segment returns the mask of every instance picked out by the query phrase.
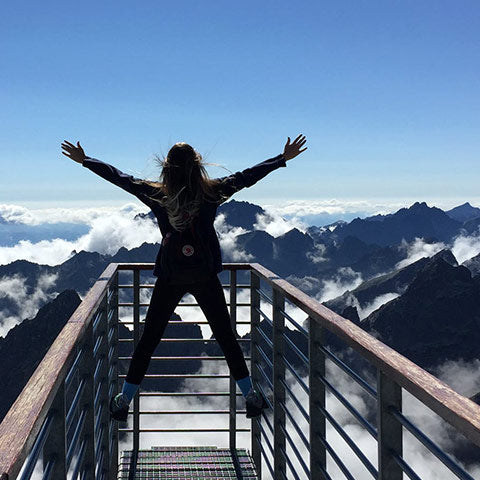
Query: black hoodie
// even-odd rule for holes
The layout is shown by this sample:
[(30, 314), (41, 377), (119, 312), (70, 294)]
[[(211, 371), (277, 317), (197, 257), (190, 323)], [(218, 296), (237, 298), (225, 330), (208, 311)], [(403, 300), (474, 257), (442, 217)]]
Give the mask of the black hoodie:
[[(173, 228), (169, 221), (166, 210), (154, 199), (156, 191), (155, 187), (144, 184), (134, 183), (140, 179), (124, 173), (111, 165), (94, 158), (86, 157), (83, 162), (83, 166), (89, 169), (98, 175), (134, 195), (151, 209), (157, 220), (163, 238)], [(224, 197), (228, 198), (241, 189), (251, 186), (277, 168), (287, 166), (283, 153), (246, 169), (225, 177), (221, 177), (222, 183), (217, 187)], [(220, 245), (214, 227), (214, 222), (218, 207), (223, 201), (213, 202), (204, 201), (201, 205), (198, 216), (194, 220), (199, 231), (203, 238), (207, 239), (207, 244), (210, 249), (214, 259), (216, 273), (223, 271)], [(160, 245), (160, 249), (157, 255), (153, 275), (159, 277), (163, 276), (159, 264), (162, 245)]]

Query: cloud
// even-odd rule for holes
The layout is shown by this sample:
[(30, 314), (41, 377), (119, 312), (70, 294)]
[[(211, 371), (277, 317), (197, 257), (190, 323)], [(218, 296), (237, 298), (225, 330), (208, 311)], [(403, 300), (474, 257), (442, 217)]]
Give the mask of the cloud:
[(28, 225), (37, 225), (47, 223), (55, 224), (64, 222), (91, 225), (94, 220), (98, 218), (105, 217), (111, 214), (128, 213), (133, 215), (150, 211), (145, 205), (138, 203), (131, 202), (118, 207), (106, 207), (99, 206), (88, 208), (67, 208), (57, 207), (53, 208), (31, 209), (22, 206), (11, 204), (0, 204), (0, 217), (9, 222), (18, 223)]
[(350, 293), (347, 297), (347, 304), (356, 307), (360, 320), (362, 320), (367, 317), (373, 312), (379, 308), (383, 305), (396, 298), (400, 296), (400, 293), (394, 292), (389, 292), (375, 297), (372, 301), (367, 303), (362, 307), (360, 303), (354, 294)]
[(461, 264), (465, 261), (479, 254), (480, 252), (480, 234), (469, 236), (461, 235), (455, 238), (451, 249), (459, 264)]
[(308, 225), (298, 217), (296, 216), (288, 220), (284, 218), (276, 211), (269, 212), (271, 211), (266, 210), (266, 214), (256, 214), (256, 223), (253, 225), (255, 229), (265, 231), (274, 237), (280, 236), (295, 228), (305, 233), (307, 229)]
[(11, 328), (27, 318), (33, 318), (36, 314), (41, 306), (57, 296), (57, 292), (52, 290), (55, 284), (57, 278), (57, 274), (46, 274), (40, 275), (35, 286), (31, 292), (26, 283), (26, 279), (18, 273), (11, 276), (5, 276), (0, 278), (0, 300), (5, 298), (13, 302), (17, 310), (13, 316), (11, 313), (0, 312), (0, 335), (5, 336)]
[(431, 257), (443, 249), (447, 248), (451, 250), (457, 261), (460, 264), (480, 253), (480, 234), (467, 236), (462, 234), (456, 237), (451, 243), (447, 244), (443, 242), (431, 243), (427, 243), (421, 238), (416, 238), (410, 243), (403, 241), (400, 248), (406, 251), (406, 258), (399, 262), (394, 268), (398, 269), (402, 268), (424, 257)]
[(353, 290), (363, 282), (362, 275), (349, 267), (343, 267), (338, 269), (337, 273), (329, 280), (324, 280), (322, 290), (315, 296), (321, 303), (337, 297), (349, 290)]
[(225, 220), (225, 214), (220, 214), (215, 218), (214, 227), (217, 232), (219, 237), (219, 241), (222, 251), (223, 262), (233, 261), (231, 262), (248, 262), (254, 260), (254, 256), (240, 249), (236, 243), (236, 237), (241, 234), (248, 232), (241, 227), (233, 227), (227, 224)]
[(406, 251), (406, 258), (396, 264), (395, 269), (400, 269), (415, 262), (420, 259), (426, 257), (431, 257), (443, 249), (448, 248), (447, 245), (442, 242), (434, 243), (427, 243), (421, 238), (416, 238), (410, 243), (403, 240), (400, 248)]
[[(75, 217), (80, 220), (87, 222), (91, 227), (88, 233), (78, 238), (74, 241), (69, 241), (59, 238), (51, 240), (44, 240), (34, 243), (28, 240), (22, 240), (12, 247), (0, 247), (0, 264), (7, 264), (19, 259), (24, 259), (35, 263), (54, 266), (62, 263), (71, 257), (73, 249), (78, 252), (82, 250), (104, 254), (113, 255), (122, 247), (129, 249), (138, 247), (145, 242), (152, 243), (161, 242), (161, 236), (158, 226), (149, 219), (134, 219), (138, 212), (130, 203), (121, 208), (99, 210), (94, 213), (86, 209), (74, 211), (70, 217), (71, 221)], [(52, 210), (58, 215), (57, 209), (47, 209)]]
[(315, 264), (327, 261), (328, 259), (324, 257), (324, 254), (326, 250), (326, 246), (324, 244), (316, 243), (312, 251), (306, 253), (306, 257), (310, 260)]
[(301, 217), (316, 215), (327, 215), (340, 217), (346, 214), (358, 214), (360, 213), (369, 215), (384, 214), (390, 213), (399, 209), (405, 206), (405, 202), (378, 202), (362, 200), (355, 200), (351, 201), (334, 199), (326, 200), (314, 200), (296, 200), (283, 202), (280, 204), (268, 204), (262, 205), (264, 209), (268, 209), (271, 212), (275, 212), (281, 215), (289, 215), (300, 218)]

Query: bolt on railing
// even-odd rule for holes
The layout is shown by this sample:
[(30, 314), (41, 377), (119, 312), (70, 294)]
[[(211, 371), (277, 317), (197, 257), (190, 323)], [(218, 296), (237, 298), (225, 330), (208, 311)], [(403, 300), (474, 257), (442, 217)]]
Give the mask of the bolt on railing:
[[(472, 480), (470, 475), (411, 421), (402, 410), (402, 388), (409, 392), (460, 432), (476, 446), (480, 446), (480, 407), (349, 321), (336, 314), (259, 264), (223, 264), (230, 274), (229, 301), (232, 325), (251, 324), (251, 371), (254, 384), (263, 394), (270, 408), (252, 421), (251, 447), (259, 478), (331, 479), (327, 461), (329, 456), (346, 479), (354, 479), (345, 459), (356, 457), (371, 477), (385, 480), (401, 479), (404, 472), (411, 480), (420, 478), (403, 456), (402, 433), (407, 429), (459, 479)], [(120, 432), (133, 433), (133, 449), (138, 452), (141, 433), (192, 433), (219, 432), (228, 433), (228, 443), (233, 450), (237, 442), (237, 433), (250, 432), (249, 428), (237, 428), (237, 415), (245, 412), (237, 409), (236, 399), (239, 394), (231, 376), (227, 392), (138, 392), (133, 402), (132, 428), (121, 428), (109, 419), (108, 400), (119, 388), (118, 361), (129, 361), (131, 356), (118, 356), (120, 342), (133, 342), (132, 351), (138, 342), (140, 333), (140, 308), (149, 306), (140, 302), (140, 289), (154, 287), (140, 283), (140, 271), (153, 269), (153, 264), (109, 264), (60, 333), (0, 425), (0, 480), (30, 479), (38, 460), (43, 459), (43, 479), (115, 479), (118, 466), (118, 440)], [(140, 420), (143, 415), (173, 414), (189, 414), (196, 413), (224, 414), (229, 419), (227, 427), (215, 429), (140, 428)], [(140, 411), (140, 397), (219, 396), (229, 397), (229, 408), (225, 410)], [(345, 372), (376, 404), (376, 424), (365, 418), (326, 376), (327, 359)], [(377, 443), (377, 457), (373, 463), (326, 408), (326, 392), (337, 399)], [(326, 332), (339, 338), (377, 369), (376, 385), (372, 386), (327, 346)], [(333, 448), (327, 436), (327, 424), (341, 437), (349, 449), (349, 456)], [(152, 357), (152, 361), (221, 360), (225, 357), (181, 356), (177, 357)], [(133, 339), (118, 339), (118, 323), (134, 325)], [(120, 321), (118, 308), (133, 307), (133, 321)], [(119, 271), (133, 271), (133, 284), (119, 284)], [(228, 378), (228, 375), (180, 374), (175, 378)], [(250, 302), (237, 303), (237, 291), (240, 287), (250, 291)], [(133, 289), (133, 302), (119, 302), (120, 289)], [(249, 284), (237, 284), (237, 273), (242, 270), (251, 271)], [(304, 325), (287, 312), (287, 301), (303, 315)], [(249, 307), (249, 321), (238, 320), (237, 307)], [(149, 374), (147, 378), (171, 378), (172, 374)], [(168, 338), (163, 341), (195, 341), (199, 339)], [(267, 314), (264, 305), (271, 305), (271, 316)], [(182, 302), (181, 306), (197, 306)]]

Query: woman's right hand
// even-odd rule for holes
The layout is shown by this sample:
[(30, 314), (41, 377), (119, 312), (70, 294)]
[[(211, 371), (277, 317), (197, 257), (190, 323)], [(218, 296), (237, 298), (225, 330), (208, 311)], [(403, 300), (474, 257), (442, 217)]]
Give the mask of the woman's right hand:
[(65, 140), (61, 146), (64, 151), (61, 153), (70, 158), (76, 162), (83, 164), (83, 160), (87, 157), (86, 156), (83, 149), (78, 141), (76, 146), (69, 142)]
[(300, 134), (294, 141), (291, 145), (289, 136), (286, 144), (284, 148), (283, 157), (284, 155), (285, 160), (289, 160), (295, 157), (307, 149), (309, 147), (301, 148), (306, 142), (306, 138), (304, 135)]

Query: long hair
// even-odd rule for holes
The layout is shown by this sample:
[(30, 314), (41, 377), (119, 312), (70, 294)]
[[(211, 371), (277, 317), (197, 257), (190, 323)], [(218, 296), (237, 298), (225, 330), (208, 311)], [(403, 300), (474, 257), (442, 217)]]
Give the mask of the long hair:
[(188, 144), (183, 142), (178, 142), (170, 149), (165, 159), (159, 157), (155, 158), (162, 168), (158, 182), (141, 180), (137, 182), (147, 184), (158, 189), (151, 198), (166, 209), (170, 223), (176, 230), (181, 231), (186, 229), (193, 218), (197, 216), (203, 201), (220, 203), (226, 199), (220, 194), (219, 189), (215, 188), (219, 183), (219, 179), (209, 179), (201, 154)]

